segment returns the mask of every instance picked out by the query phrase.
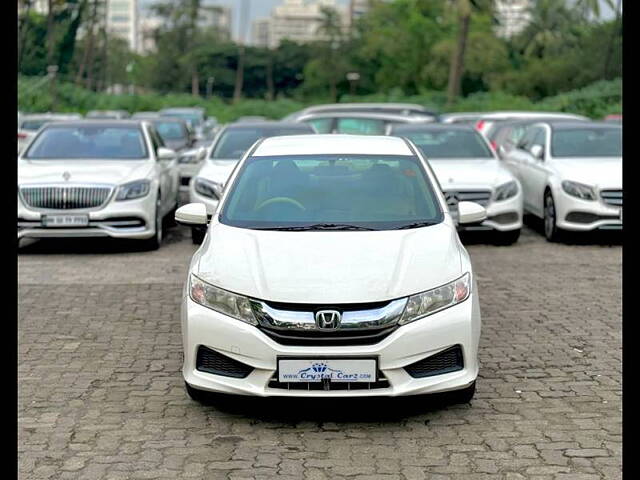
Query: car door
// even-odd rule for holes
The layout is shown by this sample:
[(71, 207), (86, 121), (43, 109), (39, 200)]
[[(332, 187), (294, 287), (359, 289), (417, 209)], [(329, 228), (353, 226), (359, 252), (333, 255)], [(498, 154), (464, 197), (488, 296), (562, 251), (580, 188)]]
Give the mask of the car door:
[(155, 154), (156, 162), (156, 167), (159, 177), (159, 182), (161, 186), (162, 198), (162, 209), (165, 214), (172, 208), (178, 198), (179, 180), (179, 174), (177, 166), (177, 156), (169, 162), (158, 160), (158, 149), (164, 146), (164, 142), (153, 126), (149, 126), (149, 133)]
[(550, 142), (550, 127), (547, 125), (537, 125), (535, 129), (533, 136), (532, 142), (529, 148), (530, 150), (537, 145), (542, 147), (542, 155), (538, 157), (530, 155), (532, 161), (528, 164), (527, 181), (527, 194), (524, 201), (528, 204), (531, 211), (542, 216), (544, 205), (544, 191), (548, 183), (548, 179), (550, 172), (548, 160), (548, 153)]

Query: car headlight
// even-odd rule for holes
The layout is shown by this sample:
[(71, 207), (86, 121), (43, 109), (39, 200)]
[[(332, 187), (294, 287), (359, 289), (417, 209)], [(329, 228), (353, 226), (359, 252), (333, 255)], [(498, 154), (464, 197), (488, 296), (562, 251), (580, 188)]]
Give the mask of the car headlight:
[(194, 182), (194, 187), (196, 192), (203, 196), (215, 199), (220, 199), (222, 195), (223, 187), (221, 184), (197, 177)]
[(194, 302), (218, 312), (232, 317), (252, 325), (259, 325), (253, 314), (252, 308), (248, 298), (227, 291), (214, 286), (203, 281), (193, 274), (191, 274), (189, 287), (190, 297)]
[(147, 195), (150, 190), (150, 186), (151, 182), (148, 180), (140, 180), (132, 182), (120, 186), (115, 200), (119, 201), (135, 199), (141, 198)]
[(464, 301), (469, 297), (470, 291), (470, 275), (468, 272), (459, 278), (447, 284), (434, 289), (411, 296), (408, 300), (399, 324), (403, 325), (445, 309)]
[(498, 201), (505, 200), (515, 196), (518, 192), (518, 186), (516, 181), (510, 181), (497, 187), (495, 191), (495, 200)]
[(179, 157), (178, 162), (178, 163), (183, 164), (195, 164), (200, 162), (195, 154), (187, 154)]
[(584, 200), (595, 200), (596, 196), (594, 188), (588, 185), (582, 184), (577, 182), (569, 181), (562, 181), (562, 187), (565, 192), (570, 195)]

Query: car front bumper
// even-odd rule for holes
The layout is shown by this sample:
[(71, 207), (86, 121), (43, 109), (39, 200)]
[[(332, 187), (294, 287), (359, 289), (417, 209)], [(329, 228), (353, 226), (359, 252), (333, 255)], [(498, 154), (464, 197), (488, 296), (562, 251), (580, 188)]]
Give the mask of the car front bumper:
[(621, 230), (623, 222), (622, 219), (622, 207), (609, 205), (600, 200), (590, 201), (577, 198), (567, 194), (564, 190), (558, 189), (554, 194), (554, 200), (556, 211), (557, 223), (557, 227), (564, 230), (577, 231), (591, 231), (600, 229), (605, 230)]
[(521, 188), (515, 196), (505, 200), (499, 201), (491, 200), (489, 204), (485, 207), (487, 212), (487, 219), (479, 225), (467, 226), (458, 225), (458, 231), (481, 231), (494, 230), (504, 232), (521, 229), (523, 224), (523, 204), (522, 193)]
[[(112, 197), (105, 206), (97, 210), (37, 210), (29, 208), (18, 197), (18, 239), (25, 238), (59, 238), (82, 237), (107, 237), (129, 239), (146, 239), (152, 237), (155, 233), (155, 195), (150, 194), (143, 198), (134, 200), (115, 201)], [(89, 225), (85, 227), (45, 227), (42, 223), (42, 215), (85, 215), (89, 215)]]
[[(481, 321), (478, 299), (475, 288), (469, 299), (453, 307), (400, 327), (380, 342), (372, 345), (334, 346), (292, 346), (277, 343), (257, 328), (194, 303), (189, 297), (183, 297), (181, 315), (184, 354), (183, 377), (187, 383), (197, 389), (221, 393), (260, 396), (339, 397), (368, 396), (398, 396), (433, 393), (462, 389), (473, 383), (478, 375), (478, 364), (477, 355)], [(357, 390), (289, 390), (285, 388), (275, 388), (269, 385), (276, 372), (278, 357), (294, 357), (317, 358), (325, 356), (345, 358), (377, 358), (379, 370), (388, 381), (388, 387)], [(455, 345), (460, 345), (463, 353), (463, 369), (454, 372), (423, 378), (414, 378), (403, 368)], [(233, 378), (204, 372), (196, 369), (197, 350), (201, 345), (254, 368), (246, 378)]]

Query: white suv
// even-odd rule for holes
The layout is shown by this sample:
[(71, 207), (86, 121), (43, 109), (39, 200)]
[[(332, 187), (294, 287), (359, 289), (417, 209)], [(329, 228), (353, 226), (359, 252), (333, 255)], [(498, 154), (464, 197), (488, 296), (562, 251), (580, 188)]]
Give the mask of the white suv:
[(544, 220), (545, 237), (552, 242), (559, 239), (564, 231), (616, 230), (622, 229), (622, 126), (616, 124), (601, 122), (551, 122), (536, 122), (528, 126), (519, 144), (504, 156), (505, 163), (520, 180), (523, 188), (525, 210)]
[[(470, 401), (478, 372), (478, 348), (481, 320), (476, 280), (468, 254), (461, 242), (433, 172), (419, 151), (407, 140), (391, 137), (343, 135), (302, 135), (267, 138), (256, 143), (237, 166), (210, 222), (204, 242), (192, 259), (184, 291), (181, 314), (184, 352), (183, 374), (189, 396), (200, 400), (209, 392), (264, 396), (310, 396), (327, 397), (408, 395), (450, 391), (456, 401)], [(176, 221), (189, 225), (206, 225), (207, 213), (204, 204), (188, 204), (177, 210)], [(459, 222), (481, 222), (487, 214), (482, 206), (470, 202), (459, 203)]]
[(392, 128), (391, 135), (408, 138), (420, 149), (434, 169), (454, 219), (457, 217), (458, 203), (462, 201), (473, 201), (485, 207), (487, 211), (487, 219), (480, 225), (467, 226), (460, 225), (459, 230), (482, 230), (492, 232), (496, 243), (506, 245), (516, 242), (521, 232), (523, 210), (522, 189), (519, 181), (500, 161), (484, 137), (469, 125), (443, 124), (427, 124), (423, 125), (397, 125)]

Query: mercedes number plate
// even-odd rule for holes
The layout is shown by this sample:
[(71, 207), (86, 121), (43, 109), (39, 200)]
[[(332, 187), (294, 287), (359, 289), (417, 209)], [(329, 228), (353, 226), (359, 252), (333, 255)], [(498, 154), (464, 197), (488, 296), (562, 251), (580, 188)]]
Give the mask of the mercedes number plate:
[(88, 215), (43, 215), (42, 218), (42, 225), (46, 227), (86, 227), (89, 223), (89, 219)]
[(278, 364), (278, 378), (280, 382), (289, 382), (293, 383), (308, 382), (320, 382), (328, 378), (331, 382), (376, 382), (377, 362), (375, 359), (279, 359)]

